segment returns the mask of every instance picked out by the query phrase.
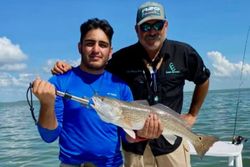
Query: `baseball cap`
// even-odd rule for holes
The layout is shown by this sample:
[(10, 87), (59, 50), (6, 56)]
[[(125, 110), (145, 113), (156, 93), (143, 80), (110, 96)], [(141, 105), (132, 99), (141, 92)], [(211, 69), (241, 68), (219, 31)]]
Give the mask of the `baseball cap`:
[(147, 2), (143, 4), (138, 8), (137, 13), (136, 24), (139, 25), (149, 20), (157, 19), (158, 20), (165, 20), (165, 14), (164, 7), (160, 4), (156, 2)]

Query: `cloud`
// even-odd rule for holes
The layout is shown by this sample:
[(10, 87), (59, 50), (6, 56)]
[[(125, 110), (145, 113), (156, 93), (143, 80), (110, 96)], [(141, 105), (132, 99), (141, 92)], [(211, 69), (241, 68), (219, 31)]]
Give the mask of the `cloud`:
[(207, 53), (208, 57), (212, 59), (213, 63), (212, 64), (213, 70), (212, 68), (212, 73), (217, 77), (230, 77), (239, 76), (242, 69), (242, 74), (246, 76), (246, 75), (250, 75), (250, 64), (248, 64), (244, 63), (243, 68), (242, 67), (243, 62), (241, 61), (237, 63), (233, 63), (226, 59), (226, 57), (222, 55), (223, 54), (217, 51), (212, 51)]
[(26, 69), (27, 65), (23, 63), (19, 63), (21, 64), (5, 64), (1, 66), (0, 67), (0, 71), (19, 71), (25, 69)]
[(11, 40), (6, 37), (0, 37), (0, 71), (17, 71), (22, 70), (26, 68), (26, 65), (23, 63), (19, 63), (26, 60), (27, 59), (27, 55), (22, 52), (24, 51), (21, 50), (19, 45), (16, 45), (11, 42)]
[(18, 88), (23, 87), (21, 88), (26, 87), (27, 87), (32, 78), (34, 78), (34, 75), (33, 74), (29, 74), (25, 73), (18, 74), (18, 76), (11, 75), (10, 73), (2, 72), (0, 72), (0, 85), (1, 89), (5, 89), (7, 87), (20, 87)]

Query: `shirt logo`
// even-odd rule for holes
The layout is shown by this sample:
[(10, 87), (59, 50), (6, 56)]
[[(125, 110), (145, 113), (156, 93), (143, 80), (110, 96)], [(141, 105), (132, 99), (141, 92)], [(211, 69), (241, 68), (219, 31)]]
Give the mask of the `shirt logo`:
[(173, 63), (171, 62), (169, 65), (169, 70), (165, 72), (167, 73), (165, 74), (176, 74), (181, 72), (177, 70), (176, 69)]
[(114, 97), (118, 97), (116, 93), (109, 92), (108, 91), (107, 96)]

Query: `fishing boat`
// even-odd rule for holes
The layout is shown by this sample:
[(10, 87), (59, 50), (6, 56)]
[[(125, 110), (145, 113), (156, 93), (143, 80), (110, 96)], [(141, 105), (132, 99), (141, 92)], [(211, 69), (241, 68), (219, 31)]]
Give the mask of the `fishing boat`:
[[(242, 158), (243, 143), (238, 144), (234, 144), (230, 141), (218, 141), (214, 143), (212, 147), (206, 152), (205, 156), (220, 157), (228, 157), (228, 166), (234, 166), (235, 164), (235, 167), (243, 167)], [(190, 142), (189, 144), (190, 150), (190, 154), (193, 155), (197, 155), (197, 154), (192, 144)]]

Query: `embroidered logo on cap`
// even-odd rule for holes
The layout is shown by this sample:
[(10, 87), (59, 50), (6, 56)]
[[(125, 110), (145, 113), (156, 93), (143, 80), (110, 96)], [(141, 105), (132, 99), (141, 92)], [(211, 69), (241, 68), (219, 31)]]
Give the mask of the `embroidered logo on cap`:
[(150, 15), (160, 16), (161, 15), (160, 10), (160, 8), (159, 7), (151, 6), (149, 7), (144, 8), (141, 12), (142, 15), (141, 16), (142, 18), (146, 17)]

